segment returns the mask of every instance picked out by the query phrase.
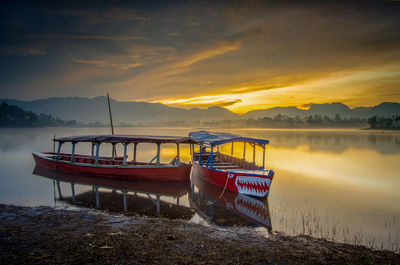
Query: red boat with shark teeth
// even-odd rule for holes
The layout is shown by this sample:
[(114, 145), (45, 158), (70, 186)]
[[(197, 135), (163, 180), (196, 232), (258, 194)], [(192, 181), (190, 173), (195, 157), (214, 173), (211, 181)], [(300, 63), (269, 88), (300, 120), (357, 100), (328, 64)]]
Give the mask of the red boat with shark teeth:
[[(215, 132), (201, 131), (189, 133), (189, 137), (195, 142), (198, 147), (196, 151), (195, 145), (191, 144), (192, 163), (191, 176), (199, 177), (207, 181), (231, 191), (237, 192), (241, 194), (250, 195), (258, 197), (267, 197), (269, 193), (274, 171), (265, 169), (265, 149), (267, 144), (269, 144), (269, 140), (244, 137), (232, 134)], [(243, 158), (238, 158), (233, 155), (234, 143), (243, 142)], [(262, 166), (257, 166), (255, 162), (256, 150), (257, 146), (261, 147), (263, 152)], [(246, 161), (246, 148), (247, 144), (251, 146), (253, 150), (253, 162)], [(220, 146), (227, 144), (231, 144), (231, 155), (220, 152)]]

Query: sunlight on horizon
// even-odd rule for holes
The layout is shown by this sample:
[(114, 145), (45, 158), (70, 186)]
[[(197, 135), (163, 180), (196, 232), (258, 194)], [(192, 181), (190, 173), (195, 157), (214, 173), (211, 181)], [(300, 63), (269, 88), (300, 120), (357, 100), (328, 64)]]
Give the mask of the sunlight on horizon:
[[(378, 67), (371, 69), (365, 69), (349, 72), (333, 72), (322, 78), (317, 78), (288, 85), (274, 87), (265, 85), (258, 85), (236, 86), (229, 88), (221, 89), (224, 91), (219, 94), (208, 94), (189, 97), (177, 98), (173, 98), (151, 101), (182, 108), (207, 108), (213, 106), (217, 106), (224, 107), (237, 114), (243, 114), (253, 110), (266, 109), (276, 107), (287, 107), (292, 106), (307, 110), (306, 106), (312, 103), (317, 104), (340, 102), (346, 104), (351, 108), (356, 107), (377, 105), (383, 101), (400, 101), (400, 96), (394, 92), (387, 91), (378, 96), (371, 96), (371, 91), (375, 89), (377, 83), (400, 83), (400, 73), (396, 64), (389, 67)], [(379, 92), (375, 91), (375, 95)]]

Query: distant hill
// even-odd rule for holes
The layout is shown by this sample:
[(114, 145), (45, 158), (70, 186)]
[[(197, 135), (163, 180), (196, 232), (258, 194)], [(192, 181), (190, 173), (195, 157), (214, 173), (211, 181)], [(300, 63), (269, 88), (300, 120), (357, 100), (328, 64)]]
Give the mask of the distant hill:
[(15, 105), (10, 105), (3, 101), (0, 106), (0, 127), (29, 127), (52, 126), (76, 126), (77, 122), (74, 120), (69, 121), (65, 121), (60, 119), (56, 119), (50, 115), (44, 114), (42, 113), (38, 114), (31, 111), (27, 111)]
[(349, 118), (353, 117), (366, 118), (374, 116), (383, 116), (387, 117), (396, 114), (400, 114), (400, 103), (385, 102), (378, 105), (371, 107), (360, 107), (351, 109), (346, 105), (342, 103), (313, 104), (311, 104), (309, 110), (303, 110), (296, 107), (277, 107), (268, 109), (251, 111), (242, 116), (245, 118), (251, 118), (270, 117), (272, 118), (279, 114), (284, 115), (291, 117), (299, 116), (304, 117), (311, 115), (317, 115), (326, 116), (333, 118), (337, 113), (343, 118)]
[[(239, 116), (226, 109), (216, 106), (205, 109), (185, 109), (170, 107), (159, 103), (137, 102), (119, 102), (110, 98), (113, 117), (113, 121), (117, 124), (122, 122), (129, 123), (144, 123), (170, 121), (220, 120), (225, 119), (235, 119)], [(82, 97), (63, 97), (43, 99), (31, 101), (22, 101), (11, 99), (0, 99), (0, 102), (5, 102), (11, 105), (16, 105), (23, 109), (30, 110), (37, 113), (45, 113), (66, 120), (76, 120), (80, 122), (88, 123), (97, 121), (105, 123), (109, 122), (109, 117), (107, 103), (107, 98), (103, 96), (99, 96), (91, 99)]]
[[(185, 109), (172, 107), (159, 103), (137, 102), (122, 102), (111, 99), (111, 107), (115, 124), (121, 123), (144, 124), (177, 121), (191, 122), (200, 121), (211, 121), (232, 120), (269, 117), (273, 118), (279, 114), (291, 117), (299, 116), (302, 118), (311, 115), (326, 115), (332, 119), (337, 113), (343, 118), (357, 117), (364, 118), (368, 118), (374, 116), (390, 116), (400, 113), (400, 103), (395, 103), (385, 102), (373, 107), (362, 107), (351, 109), (344, 104), (340, 103), (318, 104), (311, 104), (309, 110), (303, 110), (296, 107), (279, 107), (261, 110), (251, 111), (243, 115), (238, 115), (222, 107), (214, 106), (207, 109)], [(34, 112), (47, 114), (65, 120), (74, 120), (85, 123), (93, 123), (97, 121), (104, 123), (109, 123), (107, 103), (107, 98), (103, 96), (93, 98), (77, 97), (63, 97), (43, 99), (31, 101), (23, 101), (11, 99), (0, 99), (0, 103), (5, 102), (11, 105), (16, 105), (25, 110), (29, 110)]]

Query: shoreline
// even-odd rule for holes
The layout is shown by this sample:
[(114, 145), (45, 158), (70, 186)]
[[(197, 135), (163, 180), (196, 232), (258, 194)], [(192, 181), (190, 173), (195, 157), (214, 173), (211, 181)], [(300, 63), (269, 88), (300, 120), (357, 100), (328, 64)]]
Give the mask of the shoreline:
[(202, 264), (206, 263), (217, 264), (255, 264), (259, 263), (290, 264), (320, 263), (337, 264), (341, 263), (352, 264), (364, 263), (369, 264), (400, 264), (400, 254), (389, 251), (373, 250), (366, 247), (332, 242), (307, 236), (288, 236), (276, 233), (266, 237), (244, 227), (221, 228), (193, 223), (186, 221), (134, 216), (115, 215), (99, 211), (86, 209), (70, 210), (54, 208), (45, 206), (37, 207), (28, 207), (0, 204), (0, 264), (74, 264), (78, 263), (115, 264), (140, 264), (147, 263), (176, 264), (189, 263)]

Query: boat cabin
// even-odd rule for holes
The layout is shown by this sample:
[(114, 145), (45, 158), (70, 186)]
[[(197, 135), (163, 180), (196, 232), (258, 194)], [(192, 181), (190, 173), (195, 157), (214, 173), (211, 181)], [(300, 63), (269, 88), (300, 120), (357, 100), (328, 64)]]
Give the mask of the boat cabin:
[[(238, 171), (243, 170), (258, 171), (263, 171), (265, 167), (265, 157), (266, 145), (270, 143), (268, 140), (245, 137), (227, 133), (200, 131), (189, 133), (190, 138), (199, 146), (195, 149), (195, 144), (191, 144), (191, 153), (194, 161), (198, 161), (201, 166), (212, 169), (216, 169), (226, 171)], [(234, 157), (235, 143), (242, 143), (242, 158)], [(260, 147), (262, 150), (262, 165), (260, 166), (256, 165), (256, 147)], [(245, 146), (250, 146), (252, 149), (252, 160), (246, 161), (247, 151)], [(229, 153), (222, 153), (220, 146), (230, 144)]]
[[(161, 167), (166, 165), (160, 162), (162, 144), (176, 144), (176, 155), (172, 161), (167, 165), (175, 165), (179, 166), (181, 164), (180, 155), (180, 144), (187, 144), (192, 143), (191, 139), (187, 137), (163, 136), (152, 136), (130, 135), (94, 135), (92, 136), (78, 136), (57, 138), (53, 140), (58, 143), (57, 153), (46, 153), (53, 156), (53, 160), (60, 161), (68, 161), (72, 163), (78, 163), (98, 165), (106, 165), (123, 166), (127, 167), (132, 166), (148, 166)], [(137, 149), (138, 145), (144, 143), (153, 143), (158, 147), (155, 156), (150, 161), (144, 162), (137, 161)], [(76, 146), (80, 143), (91, 143), (91, 151), (90, 155), (75, 154)], [(72, 144), (71, 153), (61, 153), (61, 148), (63, 144), (68, 142)], [(108, 146), (112, 151), (109, 153), (112, 155), (105, 157), (100, 155), (100, 148), (105, 148)], [(117, 156), (115, 147), (118, 143), (123, 145), (123, 156)], [(133, 145), (133, 149), (132, 160), (128, 160), (128, 155), (127, 151), (129, 145)]]

